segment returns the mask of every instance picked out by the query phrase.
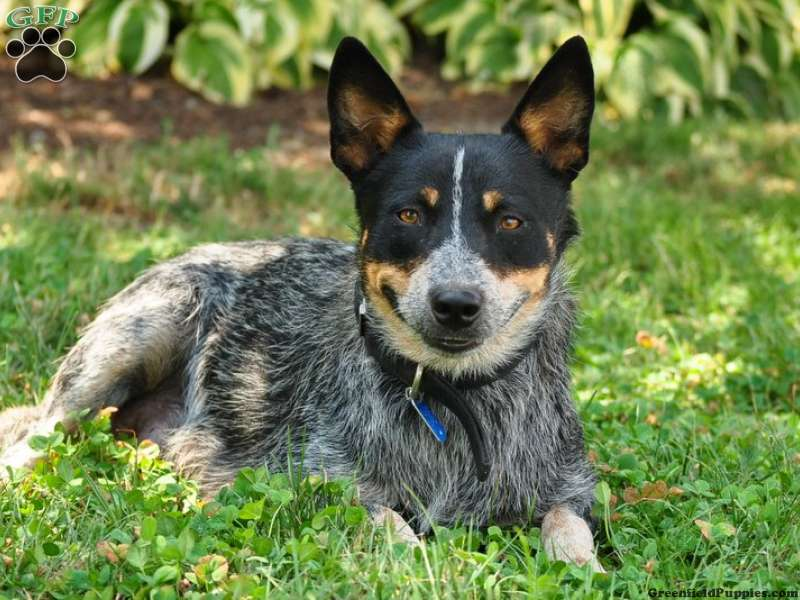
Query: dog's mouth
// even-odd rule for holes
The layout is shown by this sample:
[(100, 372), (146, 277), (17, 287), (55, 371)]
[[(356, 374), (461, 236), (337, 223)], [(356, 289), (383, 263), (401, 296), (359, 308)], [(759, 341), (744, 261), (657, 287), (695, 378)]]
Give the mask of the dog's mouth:
[(426, 337), (426, 342), (431, 346), (439, 350), (454, 354), (462, 353), (475, 348), (479, 346), (482, 342), (478, 340), (471, 338), (437, 337)]
[[(455, 355), (464, 353), (479, 347), (485, 340), (480, 336), (475, 337), (473, 336), (447, 336), (435, 335), (420, 332), (426, 344), (440, 351)], [(503, 329), (514, 317), (529, 298), (531, 295), (526, 293), (520, 296), (509, 309), (508, 315), (500, 325), (499, 329)]]

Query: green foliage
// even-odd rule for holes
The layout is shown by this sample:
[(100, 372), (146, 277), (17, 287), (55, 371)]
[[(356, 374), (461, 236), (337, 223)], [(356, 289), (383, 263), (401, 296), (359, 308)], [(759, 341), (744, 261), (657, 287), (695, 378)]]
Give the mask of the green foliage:
[(137, 74), (144, 72), (160, 57), (166, 45), (169, 22), (169, 10), (162, 0), (125, 0), (115, 8), (109, 23), (108, 32), (109, 49), (124, 70)]
[[(176, 475), (152, 446), (113, 441), (104, 416), (72, 438), (59, 431), (34, 441), (50, 459), (0, 491), (0, 597), (35, 597), (264, 597), (539, 598), (648, 598), (648, 589), (683, 590), (723, 587), (730, 592), (797, 589), (800, 584), (800, 416), (800, 303), (800, 197), (796, 175), (800, 167), (800, 129), (795, 125), (715, 124), (706, 119), (673, 126), (658, 124), (594, 129), (592, 161), (576, 182), (575, 201), (584, 234), (570, 251), (582, 313), (573, 363), (575, 393), (590, 453), (603, 483), (597, 487), (600, 559), (609, 574), (592, 577), (581, 569), (545, 560), (537, 527), (439, 528), (420, 551), (393, 544), (368, 522), (349, 484), (245, 470), (231, 487), (206, 504), (199, 501), (195, 484)], [(201, 242), (301, 234), (352, 237), (352, 201), (344, 178), (333, 172), (291, 171), (274, 166), (273, 147), (234, 151), (222, 140), (166, 141), (88, 151), (21, 146), (1, 165), (10, 200), (0, 203), (0, 407), (41, 400), (61, 356), (100, 304), (149, 266)]]
[(725, 106), (747, 116), (777, 114), (796, 119), (800, 114), (800, 9), (796, 0), (583, 0), (576, 2), (567, 0), (407, 0), (394, 3), (398, 14), (410, 14), (413, 22), (427, 34), (445, 36), (444, 75), (449, 78), (465, 77), (478, 84), (526, 81), (550, 55), (555, 47), (571, 35), (580, 34), (588, 40), (596, 72), (597, 86), (609, 110), (606, 116), (628, 118), (661, 111), (676, 121), (687, 115), (696, 115), (713, 106)]
[[(244, 469), (233, 483), (208, 502), (198, 498), (195, 484), (177, 477), (158, 456), (158, 446), (115, 441), (111, 433), (108, 413), (95, 420), (83, 423), (80, 437), (70, 438), (59, 428), (49, 436), (33, 438), (31, 445), (48, 453), (52, 460), (39, 466), (29, 477), (12, 480), (13, 493), (4, 493), (0, 501), (3, 514), (26, 519), (26, 525), (13, 531), (8, 529), (1, 557), (0, 578), (3, 590), (36, 594), (48, 591), (58, 596), (92, 592), (92, 598), (120, 595), (139, 598), (145, 591), (160, 597), (174, 597), (179, 590), (195, 598), (211, 591), (242, 595), (263, 595), (269, 580), (259, 581), (255, 576), (266, 573), (281, 577), (298, 563), (314, 560), (364, 534), (367, 523), (365, 508), (356, 505), (355, 488), (346, 482), (329, 482), (317, 477), (270, 475), (263, 469)], [(81, 515), (96, 515), (87, 531), (77, 526), (87, 518)], [(67, 559), (73, 564), (63, 571), (58, 564)]]
[(173, 76), (189, 88), (199, 92), (212, 101), (242, 105), (248, 102), (253, 86), (253, 70), (249, 49), (245, 41), (239, 36), (234, 28), (219, 20), (198, 23), (186, 27), (176, 39), (172, 71)]
[[(65, 4), (81, 12), (81, 21), (68, 32), (77, 43), (76, 68), (85, 76), (101, 76), (122, 70), (140, 75), (162, 56), (171, 59), (174, 78), (212, 101), (244, 105), (255, 91), (272, 87), (305, 89), (313, 83), (314, 68), (328, 69), (336, 43), (345, 35), (359, 36), (392, 72), (397, 73), (410, 53), (409, 35), (401, 18), (428, 36), (441, 37), (444, 42), (443, 76), (451, 79), (466, 78), (476, 87), (529, 80), (558, 44), (576, 33), (587, 38), (595, 65), (597, 85), (607, 118), (630, 119), (664, 113), (674, 121), (720, 108), (748, 117), (773, 115), (791, 119), (800, 118), (800, 3), (796, 0), (377, 0), (126, 0), (77, 0)], [(1, 11), (23, 3), (16, 0), (0, 1)]]
[(75, 65), (79, 73), (90, 76), (102, 76), (120, 71), (141, 74), (164, 56), (170, 58), (172, 74), (178, 81), (212, 101), (242, 105), (247, 103), (254, 90), (272, 87), (307, 88), (313, 83), (313, 68), (328, 68), (336, 44), (345, 35), (358, 35), (390, 70), (397, 72), (410, 51), (408, 35), (393, 13), (379, 0), (347, 0), (341, 3), (330, 0), (204, 0), (200, 1), (132, 0), (94, 0), (88, 3), (79, 23), (69, 30), (77, 46)]

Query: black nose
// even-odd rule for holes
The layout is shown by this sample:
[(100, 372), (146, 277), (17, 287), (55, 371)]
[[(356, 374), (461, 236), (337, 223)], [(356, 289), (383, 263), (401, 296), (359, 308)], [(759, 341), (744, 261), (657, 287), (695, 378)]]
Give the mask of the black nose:
[(446, 289), (434, 293), (432, 297), (432, 310), (437, 321), (442, 325), (452, 330), (462, 329), (472, 324), (478, 317), (481, 309), (482, 299), (480, 294), (476, 291), (468, 289)]

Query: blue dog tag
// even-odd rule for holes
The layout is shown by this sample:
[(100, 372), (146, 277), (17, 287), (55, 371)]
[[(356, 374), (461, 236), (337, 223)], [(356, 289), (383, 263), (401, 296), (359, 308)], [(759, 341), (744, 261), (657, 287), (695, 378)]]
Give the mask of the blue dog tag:
[(412, 398), (411, 402), (418, 413), (434, 436), (440, 443), (444, 443), (447, 439), (447, 432), (443, 425), (425, 401), (421, 398), (417, 400)]

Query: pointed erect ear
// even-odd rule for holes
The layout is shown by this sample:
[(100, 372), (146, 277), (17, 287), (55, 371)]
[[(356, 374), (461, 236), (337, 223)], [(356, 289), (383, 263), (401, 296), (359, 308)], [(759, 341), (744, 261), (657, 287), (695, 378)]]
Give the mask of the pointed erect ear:
[(594, 108), (594, 79), (590, 56), (585, 41), (579, 36), (575, 36), (564, 43), (540, 71), (517, 106), (512, 116), (503, 128), (503, 133), (514, 133), (521, 136), (535, 152), (545, 157), (551, 167), (571, 180), (588, 163), (589, 147), (589, 131)]
[(331, 127), (331, 155), (334, 163), (351, 179), (369, 170), (380, 156), (388, 152), (399, 138), (421, 127), (411, 112), (405, 100), (389, 76), (361, 42), (351, 37), (346, 37), (340, 43), (336, 51), (330, 71), (328, 94), (328, 108)]

